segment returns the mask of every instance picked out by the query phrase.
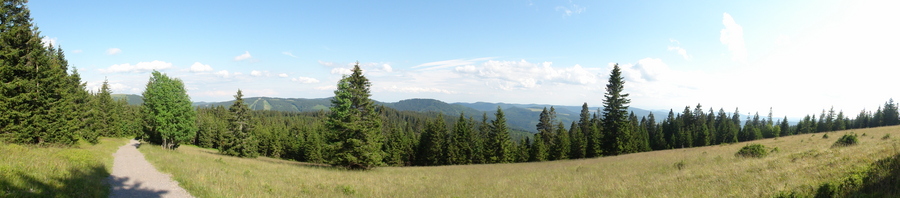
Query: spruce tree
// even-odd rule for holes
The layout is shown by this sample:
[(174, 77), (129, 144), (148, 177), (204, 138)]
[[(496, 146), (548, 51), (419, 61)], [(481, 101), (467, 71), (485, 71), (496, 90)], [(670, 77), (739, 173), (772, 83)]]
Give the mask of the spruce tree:
[(451, 141), (453, 145), (452, 150), (453, 154), (450, 160), (452, 164), (468, 164), (472, 163), (473, 159), (474, 152), (473, 143), (475, 139), (471, 127), (469, 123), (465, 118), (464, 113), (461, 113), (454, 127)]
[[(490, 146), (491, 154), (488, 159), (492, 163), (503, 163), (514, 162), (516, 159), (515, 153), (516, 149), (511, 141), (506, 119), (502, 109), (498, 106), (495, 116), (495, 120), (492, 120), (490, 126)], [(527, 153), (527, 149), (523, 152)]]
[(235, 99), (234, 103), (229, 108), (230, 116), (228, 119), (229, 126), (226, 138), (231, 139), (227, 141), (230, 144), (223, 145), (223, 149), (219, 151), (227, 155), (250, 158), (256, 158), (259, 154), (258, 141), (253, 132), (254, 128), (250, 121), (250, 108), (244, 103), (242, 91), (239, 89), (234, 97)]
[(626, 98), (630, 95), (624, 92), (624, 79), (621, 75), (621, 71), (617, 63), (611, 72), (604, 96), (603, 105), (604, 103), (603, 114), (603, 128), (606, 132), (606, 153), (610, 155), (619, 155), (627, 152), (627, 146), (632, 134), (628, 118), (627, 110), (630, 99)]
[(556, 129), (555, 137), (550, 156), (550, 160), (558, 160), (569, 159), (569, 154), (572, 148), (571, 139), (568, 132), (562, 122), (558, 122)]
[(331, 112), (327, 120), (327, 128), (335, 134), (331, 144), (334, 153), (330, 161), (332, 165), (344, 167), (351, 169), (371, 169), (381, 164), (383, 153), (381, 149), (382, 139), (380, 131), (381, 127), (381, 120), (375, 110), (373, 101), (369, 99), (371, 83), (363, 74), (357, 63), (352, 70), (352, 74), (343, 77), (338, 83), (332, 103)]

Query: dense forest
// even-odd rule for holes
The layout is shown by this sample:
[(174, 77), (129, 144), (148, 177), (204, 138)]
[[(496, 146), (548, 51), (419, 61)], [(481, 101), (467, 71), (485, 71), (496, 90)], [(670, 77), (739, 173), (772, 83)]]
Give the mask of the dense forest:
[(74, 67), (70, 68), (60, 47), (42, 43), (40, 33), (32, 22), (25, 1), (15, 0), (0, 4), (0, 126), (0, 141), (51, 146), (69, 146), (81, 141), (96, 143), (99, 137), (136, 137), (171, 150), (185, 144), (217, 149), (222, 154), (243, 157), (263, 156), (315, 163), (324, 163), (355, 169), (368, 169), (379, 166), (418, 166), (526, 162), (600, 157), (647, 151), (725, 144), (798, 134), (895, 125), (900, 124), (897, 104), (891, 99), (873, 112), (863, 110), (854, 117), (832, 109), (808, 116), (792, 126), (786, 118), (774, 119), (771, 111), (763, 118), (757, 113), (743, 120), (738, 108), (731, 112), (700, 106), (687, 106), (680, 113), (672, 110), (663, 119), (651, 114), (639, 117), (628, 111), (630, 100), (624, 90), (625, 82), (617, 64), (610, 73), (604, 97), (584, 100), (602, 101), (602, 108), (593, 112), (584, 103), (577, 120), (565, 122), (558, 118), (555, 107), (541, 110), (534, 134), (510, 129), (504, 110), (499, 107), (491, 114), (455, 109), (459, 116), (446, 116), (442, 113), (401, 110), (373, 103), (369, 89), (372, 85), (357, 66), (339, 81), (327, 111), (295, 112), (253, 110), (244, 102), (242, 91), (237, 89), (234, 103), (229, 106), (192, 107), (182, 81), (158, 71), (152, 72), (139, 105), (128, 105), (124, 99), (113, 99), (108, 83), (104, 82), (98, 91), (88, 90)]

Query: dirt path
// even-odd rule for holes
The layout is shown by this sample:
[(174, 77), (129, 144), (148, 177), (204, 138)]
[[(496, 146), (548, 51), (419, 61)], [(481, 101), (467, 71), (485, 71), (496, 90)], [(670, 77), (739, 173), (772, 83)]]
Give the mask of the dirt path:
[(138, 141), (132, 139), (128, 144), (121, 146), (117, 152), (113, 154), (114, 158), (114, 163), (112, 172), (107, 181), (110, 183), (111, 189), (110, 197), (114, 198), (125, 197), (192, 197), (189, 193), (179, 186), (177, 182), (172, 180), (169, 175), (157, 171), (144, 157), (144, 155), (137, 150)]

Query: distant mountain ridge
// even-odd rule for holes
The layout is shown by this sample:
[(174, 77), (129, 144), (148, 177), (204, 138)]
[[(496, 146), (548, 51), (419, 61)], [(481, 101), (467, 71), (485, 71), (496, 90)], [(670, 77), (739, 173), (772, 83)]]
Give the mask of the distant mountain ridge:
[[(562, 122), (567, 127), (574, 121), (579, 120), (581, 106), (573, 106), (538, 104), (519, 104), (479, 102), (473, 103), (448, 103), (434, 99), (413, 98), (391, 103), (375, 101), (376, 105), (381, 105), (403, 111), (428, 112), (438, 112), (450, 116), (457, 116), (461, 113), (479, 120), (484, 113), (492, 120), (498, 106), (503, 109), (509, 125), (514, 128), (531, 132), (537, 132), (536, 127), (541, 111), (545, 108), (554, 107), (557, 114), (557, 120)], [(250, 108), (254, 110), (266, 110), (296, 112), (318, 111), (322, 110), (327, 111), (331, 104), (330, 98), (318, 98), (314, 99), (294, 98), (250, 97), (244, 99)], [(652, 111), (631, 107), (628, 109), (639, 117), (646, 116), (652, 112), (657, 116), (657, 121), (664, 118), (668, 112)], [(195, 102), (194, 105), (199, 107), (230, 106), (234, 100), (219, 102)], [(597, 111), (598, 107), (589, 107), (592, 113)]]

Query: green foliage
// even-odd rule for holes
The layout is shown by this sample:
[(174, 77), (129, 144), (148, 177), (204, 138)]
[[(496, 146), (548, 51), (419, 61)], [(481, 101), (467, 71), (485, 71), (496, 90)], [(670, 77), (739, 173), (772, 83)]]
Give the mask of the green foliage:
[(627, 112), (628, 104), (630, 103), (629, 94), (623, 93), (625, 80), (621, 75), (621, 68), (616, 64), (610, 74), (609, 81), (606, 87), (606, 92), (603, 101), (603, 129), (606, 133), (604, 142), (605, 146), (604, 149), (606, 154), (611, 155), (617, 155), (632, 152), (634, 151), (628, 149), (628, 142), (633, 138)]
[(343, 77), (338, 83), (331, 109), (327, 122), (328, 129), (335, 134), (331, 144), (333, 155), (330, 161), (332, 165), (344, 167), (351, 169), (370, 169), (381, 164), (384, 153), (382, 152), (381, 121), (376, 112), (373, 101), (369, 99), (371, 82), (362, 75), (362, 71), (357, 63), (354, 67), (351, 75)]
[(765, 157), (769, 153), (767, 148), (764, 146), (760, 144), (750, 144), (741, 148), (735, 155), (737, 157), (751, 157), (760, 158)]
[(171, 78), (164, 74), (154, 70), (143, 94), (144, 102), (142, 106), (142, 114), (144, 115), (145, 131), (144, 138), (152, 143), (161, 145), (164, 148), (171, 149), (175, 149), (183, 143), (189, 143), (195, 136), (197, 130), (196, 125), (196, 111), (192, 108), (190, 99), (181, 80), (176, 78)]
[(503, 111), (498, 106), (495, 116), (496, 119), (490, 122), (490, 128), (489, 139), (487, 145), (490, 154), (486, 156), (489, 163), (506, 163), (513, 162), (517, 159), (514, 155), (516, 149), (510, 139), (510, 134)]
[(882, 138), (882, 140), (889, 140), (891, 138), (890, 135), (891, 134), (885, 134)]
[(687, 163), (683, 160), (681, 160), (677, 162), (673, 165), (676, 169), (681, 170), (685, 168), (686, 164)]
[[(251, 120), (249, 109), (244, 103), (242, 91), (239, 89), (234, 97), (235, 97), (235, 101), (231, 107), (229, 107), (230, 116), (227, 121), (229, 125), (228, 130), (224, 135), (224, 139), (221, 146), (220, 152), (226, 155), (236, 156), (241, 157), (254, 158), (258, 156), (258, 145), (257, 140), (253, 132), (254, 128), (250, 121)], [(270, 143), (269, 145), (274, 145)]]
[(833, 145), (833, 147), (837, 147), (846, 146), (856, 145), (858, 142), (858, 138), (856, 134), (854, 133), (850, 133), (844, 135), (836, 141)]
[(824, 139), (828, 139), (829, 137), (827, 133), (825, 134), (823, 134), (822, 138)]
[(68, 64), (61, 49), (50, 46), (45, 46), (41, 43), (42, 37), (33, 22), (25, 0), (4, 1), (0, 7), (0, 57), (0, 140), (29, 144), (64, 145), (74, 145), (81, 134), (87, 137), (89, 141), (97, 142), (92, 134), (82, 134), (84, 123), (82, 112), (86, 93), (77, 72), (68, 75)]

